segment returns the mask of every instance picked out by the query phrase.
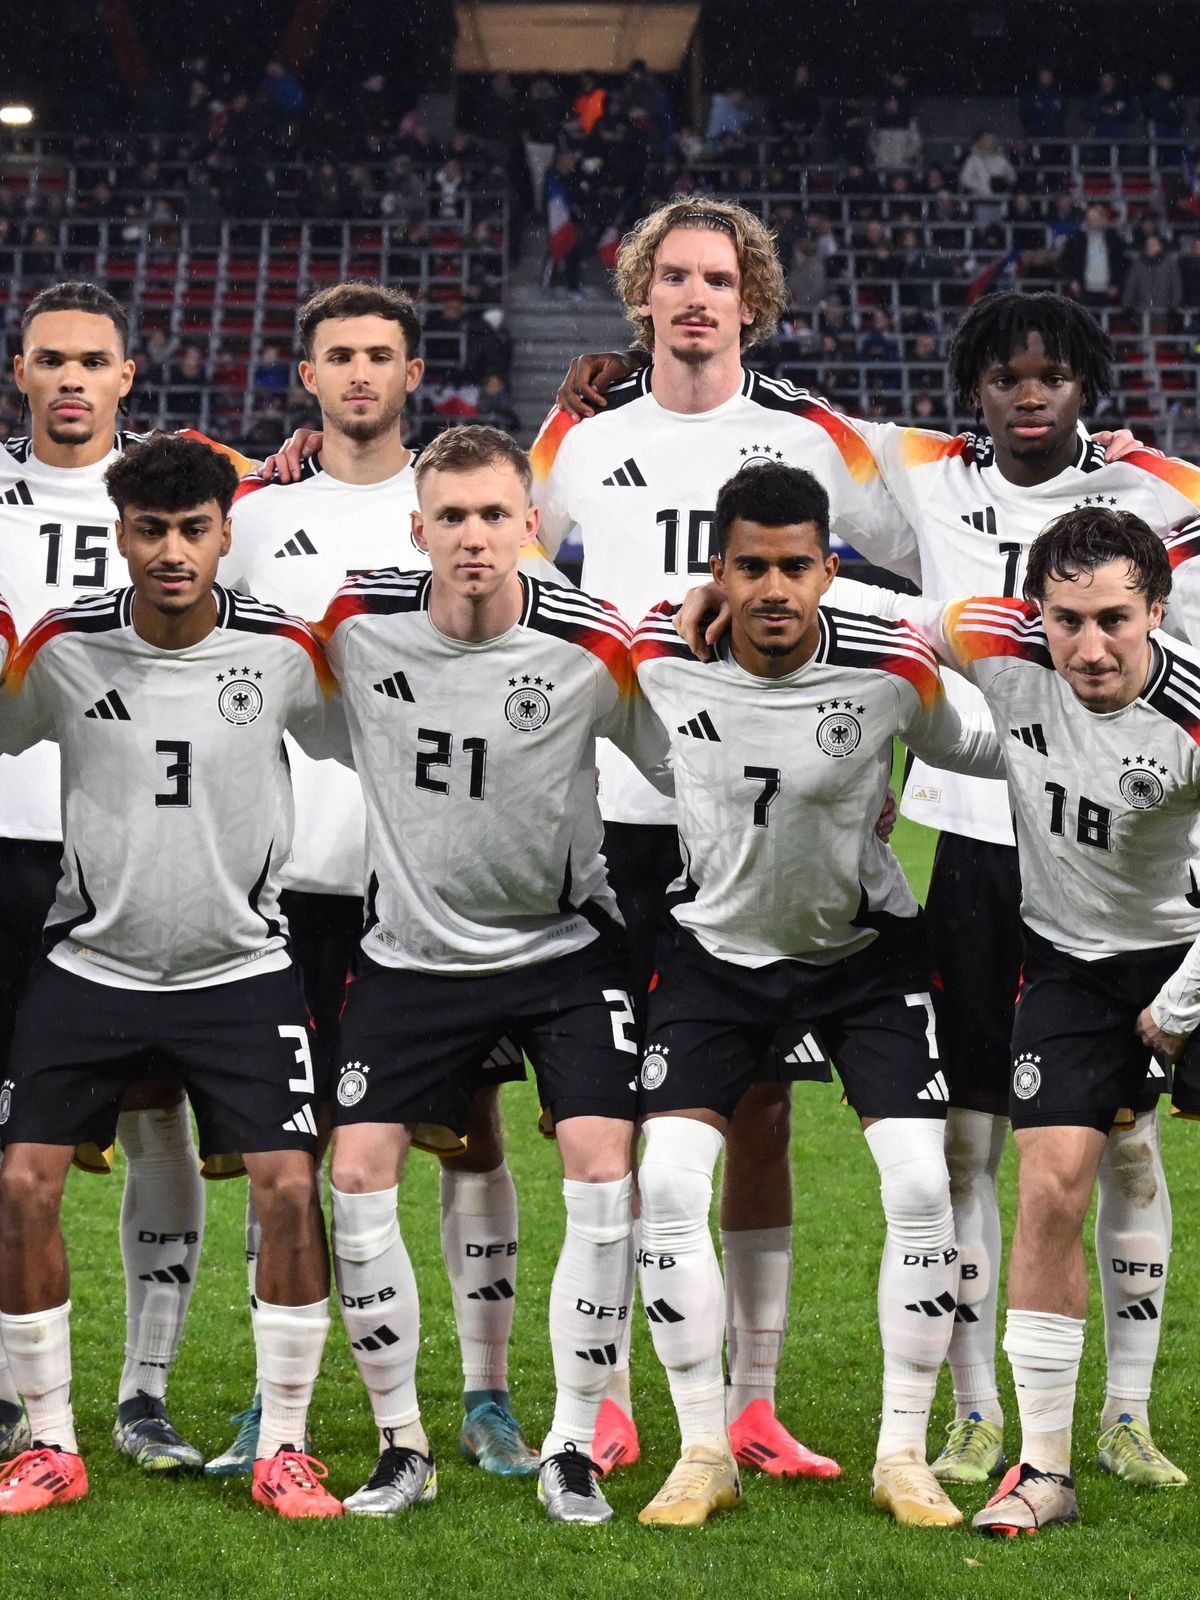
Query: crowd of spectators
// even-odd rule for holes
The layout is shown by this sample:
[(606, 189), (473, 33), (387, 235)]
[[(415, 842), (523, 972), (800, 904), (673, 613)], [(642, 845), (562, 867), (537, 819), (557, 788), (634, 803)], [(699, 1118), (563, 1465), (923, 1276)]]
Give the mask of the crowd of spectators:
[[(510, 353), (502, 318), (499, 207), (506, 196), (515, 219), (546, 218), (545, 281), (574, 296), (605, 287), (620, 234), (642, 213), (674, 193), (709, 191), (742, 196), (775, 225), (793, 302), (778, 343), (756, 359), (793, 367), (852, 408), (941, 420), (947, 409), (943, 367), (946, 340), (963, 305), (990, 288), (1017, 281), (1062, 289), (1132, 330), (1200, 337), (1200, 203), (1186, 102), (1170, 69), (1132, 87), (1106, 71), (1084, 102), (1067, 97), (1052, 66), (1038, 67), (1008, 118), (955, 141), (930, 135), (905, 72), (888, 71), (869, 95), (827, 96), (803, 62), (775, 97), (757, 97), (736, 81), (715, 87), (695, 121), (676, 80), (657, 78), (640, 60), (615, 76), (496, 75), (459, 85), (458, 123), (435, 135), (428, 111), (374, 72), (352, 97), (313, 95), (281, 61), (268, 62), (254, 88), (214, 81), (203, 57), (187, 62), (183, 93), (150, 85), (138, 120), (151, 145), (81, 137), (73, 156), (94, 178), (74, 195), (44, 185), (33, 195), (0, 186), (0, 274), (20, 246), (23, 284), (56, 272), (55, 241), (99, 218), (117, 218), (123, 242), (171, 255), (185, 220), (193, 249), (214, 247), (228, 218), (309, 219), (336, 244), (346, 221), (387, 225), (394, 244), (385, 268), (402, 280), (411, 262), (437, 248), (466, 250), (480, 266), (428, 299), (426, 323), (459, 356), (448, 364), (433, 358), (416, 425), (478, 414), (510, 419)], [(140, 384), (174, 415), (219, 372), (204, 341), (143, 318)], [(308, 413), (289, 349), (259, 344), (243, 380), (256, 393), (255, 413), (272, 432)], [(525, 229), (513, 227), (506, 246), (515, 258)]]

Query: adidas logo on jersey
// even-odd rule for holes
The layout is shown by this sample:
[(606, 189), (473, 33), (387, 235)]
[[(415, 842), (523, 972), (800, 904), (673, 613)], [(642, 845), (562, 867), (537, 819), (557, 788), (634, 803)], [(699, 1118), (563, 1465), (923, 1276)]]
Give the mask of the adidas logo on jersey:
[(300, 529), (292, 538), (288, 539), (282, 547), (275, 552), (275, 560), (290, 556), (313, 555), (317, 554), (316, 548), (304, 529)]
[(479, 1289), (468, 1293), (466, 1298), (479, 1301), (495, 1302), (514, 1298), (514, 1290), (510, 1282), (504, 1277), (491, 1284), (485, 1285)]
[(603, 486), (645, 487), (646, 483), (633, 457), (629, 458), (608, 477), (601, 481)]
[(390, 676), (372, 685), (374, 691), (394, 700), (402, 700), (412, 704), (416, 702), (403, 671), (398, 670)]
[(785, 1056), (785, 1062), (792, 1065), (796, 1065), (821, 1062), (825, 1059), (823, 1051), (812, 1033), (807, 1033)]
[(1010, 735), (1043, 756), (1047, 756), (1048, 751), (1043, 729), (1039, 722), (1032, 725), (1010, 729)]
[(697, 715), (678, 727), (677, 731), (682, 734), (713, 742), (721, 742), (718, 734), (707, 711), (703, 710)]
[(917, 1095), (918, 1100), (948, 1102), (948, 1088), (942, 1072), (939, 1070), (935, 1075)]
[(977, 531), (995, 536), (998, 532), (995, 508), (989, 506), (982, 510), (969, 513), (961, 514), (960, 520)]
[(85, 719), (131, 721), (130, 715), (121, 698), (116, 690), (111, 690), (84, 713)]
[(284, 1122), (282, 1126), (285, 1131), (316, 1137), (318, 1131), (311, 1105), (306, 1102), (294, 1116)]
[(24, 480), (20, 480), (5, 492), (2, 497), (4, 503), (11, 505), (33, 505), (33, 498), (27, 484)]

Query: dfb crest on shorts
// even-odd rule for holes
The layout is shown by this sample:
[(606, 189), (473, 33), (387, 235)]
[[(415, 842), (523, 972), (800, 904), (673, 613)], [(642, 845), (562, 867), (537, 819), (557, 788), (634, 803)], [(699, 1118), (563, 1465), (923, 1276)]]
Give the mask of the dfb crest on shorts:
[[(245, 726), (256, 720), (263, 708), (263, 695), (256, 682), (252, 680), (250, 667), (234, 668), (230, 673), (217, 673), (217, 680), (221, 686), (218, 696), (218, 709), (225, 720), (235, 726)], [(261, 679), (262, 675), (260, 671), (254, 676)]]
[(1152, 760), (1144, 762), (1139, 755), (1137, 765), (1133, 765), (1123, 772), (1119, 780), (1119, 789), (1123, 799), (1135, 810), (1146, 810), (1160, 804), (1164, 797), (1165, 789), (1158, 772), (1165, 774), (1167, 769), (1159, 766)]
[[(850, 755), (858, 746), (862, 736), (861, 724), (851, 712), (852, 701), (830, 703), (830, 714), (823, 717), (816, 730), (816, 741), (822, 752), (834, 759)], [(819, 706), (818, 711), (824, 711), (827, 707)]]
[(5, 1080), (0, 1089), (0, 1125), (6, 1124), (10, 1117), (14, 1084), (12, 1080)]
[(1013, 1091), (1019, 1099), (1026, 1100), (1034, 1097), (1041, 1088), (1040, 1055), (1024, 1052), (1017, 1057), (1013, 1067)]
[(341, 1067), (335, 1094), (340, 1105), (349, 1108), (358, 1104), (366, 1094), (368, 1088), (366, 1077), (370, 1070), (369, 1066), (357, 1061), (349, 1061)]
[(551, 704), (546, 691), (553, 689), (554, 684), (539, 675), (533, 676), (526, 674), (519, 678), (511, 676), (508, 680), (509, 691), (505, 703), (504, 712), (506, 719), (513, 728), (521, 732), (533, 732), (545, 725), (551, 715)]
[(640, 1073), (640, 1080), (642, 1088), (648, 1091), (656, 1089), (665, 1081), (668, 1069), (666, 1057), (669, 1053), (669, 1047), (660, 1047), (655, 1045), (650, 1047), (644, 1055)]

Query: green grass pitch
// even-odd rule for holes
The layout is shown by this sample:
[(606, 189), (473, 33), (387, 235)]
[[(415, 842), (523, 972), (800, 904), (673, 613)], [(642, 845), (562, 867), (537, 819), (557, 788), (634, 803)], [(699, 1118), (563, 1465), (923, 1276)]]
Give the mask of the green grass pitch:
[[(676, 1434), (667, 1392), (641, 1315), (635, 1327), (633, 1371), (643, 1461), (610, 1482), (614, 1523), (594, 1531), (546, 1525), (529, 1481), (502, 1482), (470, 1469), (458, 1458), (459, 1374), (448, 1292), (438, 1246), (436, 1163), (415, 1154), (402, 1193), (402, 1223), (423, 1292), (420, 1385), (426, 1424), (440, 1462), (440, 1499), (396, 1521), (288, 1525), (251, 1504), (243, 1481), (149, 1482), (113, 1450), (110, 1437), (123, 1336), (123, 1295), (117, 1240), (120, 1182), (72, 1175), (66, 1217), (73, 1266), (75, 1400), (93, 1490), (85, 1502), (0, 1528), (0, 1593), (4, 1596), (152, 1596), (172, 1600), (335, 1596), (340, 1600), (523, 1596), (608, 1600), (623, 1596), (892, 1597), (902, 1600), (1191, 1597), (1200, 1583), (1200, 1403), (1196, 1380), (1198, 1286), (1194, 1242), (1200, 1215), (1200, 1128), (1176, 1123), (1166, 1128), (1166, 1159), (1174, 1196), (1177, 1246), (1167, 1304), (1155, 1405), (1156, 1437), (1194, 1478), (1190, 1488), (1156, 1496), (1127, 1490), (1095, 1469), (1093, 1448), (1103, 1384), (1103, 1345), (1098, 1300), (1090, 1320), (1075, 1432), (1082, 1526), (995, 1545), (969, 1533), (899, 1529), (871, 1508), (868, 1491), (880, 1397), (874, 1281), (882, 1231), (874, 1171), (855, 1121), (828, 1086), (797, 1088), (794, 1145), (797, 1273), (779, 1395), (779, 1412), (802, 1439), (841, 1460), (845, 1475), (834, 1484), (779, 1484), (750, 1474), (743, 1509), (691, 1534), (641, 1530), (635, 1516), (674, 1461)], [(190, 1437), (210, 1455), (229, 1441), (226, 1417), (247, 1401), (253, 1373), (242, 1256), (243, 1185), (212, 1185), (202, 1270), (171, 1394), (173, 1414)], [(563, 1227), (556, 1155), (535, 1132), (533, 1091), (513, 1089), (505, 1109), (521, 1208), (521, 1264), (511, 1380), (516, 1408), (535, 1443), (549, 1421), (552, 1399), (545, 1302)], [(342, 1329), (335, 1324), (315, 1402), (312, 1425), (335, 1492), (350, 1493), (374, 1465), (375, 1437)], [(932, 835), (901, 823), (895, 842), (919, 892), (927, 881)], [(945, 1379), (934, 1414), (935, 1441), (952, 1415)], [(1001, 1363), (1012, 1443), (1019, 1433), (1007, 1368)], [(1012, 1152), (1003, 1173), (1006, 1214), (1012, 1212)], [(958, 1495), (969, 1516), (986, 1498), (983, 1490)]]

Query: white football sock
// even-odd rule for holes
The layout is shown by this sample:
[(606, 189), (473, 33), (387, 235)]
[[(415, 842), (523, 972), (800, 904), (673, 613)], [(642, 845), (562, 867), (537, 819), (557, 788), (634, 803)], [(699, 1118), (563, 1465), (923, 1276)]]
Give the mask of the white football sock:
[(945, 1358), (953, 1325), (958, 1272), (942, 1122), (916, 1118), (885, 1118), (865, 1129), (865, 1136), (880, 1173), (881, 1196), (887, 1227), (878, 1286), (878, 1314), (884, 1358), (883, 1402), (877, 1460), (910, 1453), (925, 1461), (928, 1420), (940, 1367)]
[(13, 1383), (25, 1405), (33, 1442), (51, 1446), (72, 1454), (78, 1453), (70, 1395), (72, 1374), (69, 1320), (71, 1308), (70, 1300), (55, 1308), (30, 1314), (0, 1314), (0, 1335), (7, 1351)]
[(440, 1180), (442, 1250), (451, 1287), (462, 1360), (464, 1392), (507, 1390), (507, 1361), (515, 1303), (518, 1238), (517, 1196), (507, 1163), (485, 1173), (457, 1170), (453, 1163), (442, 1162)]
[(725, 1280), (728, 1386), (726, 1394), (727, 1416), (733, 1422), (754, 1400), (765, 1399), (774, 1407), (776, 1380), (786, 1332), (792, 1267), (792, 1229), (790, 1225), (771, 1228), (721, 1231), (720, 1238)]
[(369, 1396), (375, 1422), (382, 1436), (386, 1430), (400, 1430), (418, 1421), (420, 1415), (416, 1391), (416, 1366), (420, 1336), (418, 1291), (410, 1259), (402, 1239), (397, 1218), (398, 1187), (365, 1194), (345, 1193), (331, 1185), (333, 1204), (333, 1245), (335, 1273), (346, 1328), (358, 1369)]
[(254, 1326), (262, 1397), (262, 1416), (255, 1459), (273, 1456), (282, 1445), (303, 1452), (306, 1446), (307, 1417), (330, 1323), (328, 1298), (302, 1306), (271, 1305), (260, 1300)]
[(550, 1292), (549, 1315), (550, 1339), (556, 1383), (556, 1405), (550, 1430), (542, 1446), (543, 1457), (558, 1453), (571, 1444), (586, 1456), (591, 1454), (597, 1413), (606, 1391), (610, 1370), (616, 1360), (620, 1331), (628, 1321), (632, 1289), (630, 1241), (632, 1176), (596, 1184), (563, 1179), (566, 1220), (564, 1240)]
[(126, 1287), (126, 1347), (118, 1397), (122, 1403), (141, 1391), (160, 1399), (165, 1395), (170, 1369), (175, 1360), (196, 1277), (204, 1231), (205, 1200), (189, 1105), (185, 1102), (176, 1107), (121, 1112), (116, 1135), (127, 1160), (120, 1232)]
[[(2, 1339), (0, 1339), (0, 1402), (12, 1406), (20, 1407), (21, 1401), (9, 1368), (7, 1358)], [(0, 1153), (0, 1165), (4, 1159)]]
[(1100, 1429), (1111, 1427), (1123, 1414), (1148, 1422), (1148, 1407), (1161, 1329), (1161, 1318), (1171, 1250), (1172, 1212), (1161, 1155), (1157, 1111), (1138, 1114), (1132, 1129), (1111, 1132), (1100, 1165), (1095, 1240), (1103, 1297), (1107, 1359), (1106, 1397)]
[(1021, 1461), (1045, 1471), (1069, 1475), (1071, 1468), (1071, 1435), (1075, 1394), (1084, 1341), (1084, 1321), (1052, 1313), (1009, 1309), (1003, 1346), (1011, 1362), (1022, 1427)]
[(949, 1349), (957, 1420), (975, 1414), (1001, 1427), (1003, 1422), (996, 1372), (996, 1323), (1002, 1244), (996, 1181), (1008, 1134), (1008, 1119), (978, 1111), (950, 1107), (946, 1120), (945, 1145), (950, 1182), (956, 1244), (959, 1253), (958, 1308)]
[(725, 1294), (710, 1227), (713, 1170), (725, 1142), (721, 1133), (700, 1121), (680, 1117), (658, 1117), (644, 1124), (645, 1149), (638, 1176), (642, 1201), (641, 1292), (656, 1352), (666, 1371), (685, 1449), (698, 1442), (727, 1444), (724, 1387), (721, 1362), (725, 1317)]

